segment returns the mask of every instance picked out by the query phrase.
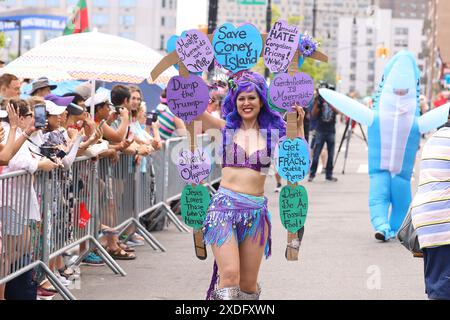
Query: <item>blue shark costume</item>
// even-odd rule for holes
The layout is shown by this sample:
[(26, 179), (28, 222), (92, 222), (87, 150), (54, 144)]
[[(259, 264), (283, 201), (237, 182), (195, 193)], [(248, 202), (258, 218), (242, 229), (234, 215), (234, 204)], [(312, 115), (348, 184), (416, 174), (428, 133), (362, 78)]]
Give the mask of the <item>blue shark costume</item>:
[[(369, 146), (368, 151), (370, 184), (369, 203), (372, 227), (376, 230), (375, 237), (384, 241), (394, 237), (399, 229), (408, 210), (411, 200), (411, 187), (410, 183), (416, 155), (420, 141), (420, 135), (438, 127), (447, 121), (450, 104), (440, 107), (420, 116), (419, 100), (420, 88), (420, 74), (414, 57), (410, 52), (402, 51), (393, 57), (386, 67), (380, 84), (374, 100), (374, 109), (370, 109), (345, 95), (326, 89), (319, 89), (320, 95), (337, 109), (356, 121), (368, 126), (368, 138)], [(389, 207), (392, 211), (389, 217)]]

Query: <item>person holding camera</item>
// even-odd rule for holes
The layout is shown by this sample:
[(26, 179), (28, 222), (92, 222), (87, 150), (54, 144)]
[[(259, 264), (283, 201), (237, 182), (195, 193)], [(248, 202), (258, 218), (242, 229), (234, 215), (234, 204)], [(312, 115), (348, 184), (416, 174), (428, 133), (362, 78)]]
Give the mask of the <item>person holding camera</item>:
[[(317, 119), (317, 125), (315, 131), (313, 155), (313, 159), (311, 167), (308, 181), (311, 182), (314, 180), (317, 170), (320, 155), (325, 143), (327, 144), (328, 158), (326, 168), (326, 180), (332, 182), (336, 182), (337, 178), (333, 177), (333, 163), (335, 144), (335, 135), (336, 131), (335, 127), (337, 110), (323, 99), (319, 94), (317, 94), (312, 111), (311, 116), (313, 119)], [(334, 90), (334, 86), (330, 85), (325, 85), (329, 89)], [(325, 87), (323, 83), (321, 87)]]
[[(35, 128), (35, 122), (34, 113), (27, 101), (16, 99), (8, 101), (3, 101), (1, 105), (5, 106), (9, 105), (14, 109), (18, 116), (18, 121), (14, 120), (14, 116), (6, 120), (5, 130), (7, 138), (11, 134), (15, 134), (16, 141), (27, 140), (9, 162), (2, 172), (6, 173), (24, 169), (33, 175), (37, 170), (51, 171), (62, 166), (61, 161), (53, 161), (47, 158), (31, 152), (30, 149), (31, 143), (30, 136), (41, 129)], [(34, 184), (31, 183), (29, 195), (30, 199), (30, 204), (27, 212), (20, 212), (18, 208), (12, 208), (9, 213), (16, 216), (7, 221), (13, 221), (17, 224), (21, 224), (22, 228), (16, 228), (19, 226), (10, 226), (10, 230), (23, 230), (20, 234), (6, 235), (5, 242), (12, 241), (9, 237), (16, 237), (16, 243), (22, 239), (30, 239), (30, 230), (27, 228), (23, 228), (25, 224), (29, 225), (25, 217), (33, 221), (39, 222), (41, 218), (40, 208), (36, 193), (34, 189)], [(47, 291), (45, 286), (51, 285), (46, 278), (43, 278), (38, 289), (38, 294), (49, 297), (53, 297), (54, 293)], [(7, 194), (18, 194), (13, 191), (14, 185), (8, 186), (0, 186), (11, 191)], [(16, 256), (15, 252), (10, 252), (9, 256)], [(14, 201), (7, 202), (13, 204)]]

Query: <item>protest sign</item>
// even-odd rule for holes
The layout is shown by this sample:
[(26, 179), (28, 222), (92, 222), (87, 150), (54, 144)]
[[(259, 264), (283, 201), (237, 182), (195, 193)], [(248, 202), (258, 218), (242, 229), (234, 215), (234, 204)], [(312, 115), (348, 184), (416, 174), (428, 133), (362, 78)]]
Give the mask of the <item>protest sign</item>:
[(185, 34), (178, 38), (176, 42), (176, 50), (181, 62), (185, 65), (189, 72), (196, 73), (209, 70), (208, 68), (214, 59), (214, 55), (213, 51), (212, 46), (207, 36), (201, 32), (197, 30), (190, 30), (183, 33)]
[(203, 79), (195, 75), (191, 75), (187, 78), (179, 76), (172, 77), (169, 81), (167, 88), (167, 97), (169, 109), (178, 117), (187, 123), (190, 123), (199, 116), (207, 109), (209, 98), (209, 92), (206, 84)]
[(297, 105), (307, 108), (314, 96), (314, 81), (307, 73), (296, 73), (293, 77), (286, 73), (282, 73), (277, 75), (272, 81), (269, 87), (269, 93), (271, 102), (278, 108), (292, 112), (292, 106)]
[(269, 33), (265, 42), (264, 53), (264, 62), (267, 68), (273, 73), (277, 73), (286, 71), (298, 47), (300, 36), (299, 29), (295, 26), (290, 26), (285, 20), (280, 20), (273, 25)]
[(183, 221), (189, 226), (195, 229), (201, 229), (206, 216), (207, 211), (210, 203), (210, 196), (208, 190), (205, 186), (194, 186), (188, 185), (183, 188), (181, 199), (181, 213)]
[(276, 147), (275, 152), (275, 162), (277, 171), (282, 178), (293, 184), (299, 182), (305, 178), (308, 172), (310, 163), (310, 155), (309, 146), (305, 140), (301, 138), (290, 139), (285, 137)]
[(199, 184), (209, 176), (211, 172), (211, 158), (208, 152), (196, 148), (194, 151), (183, 149), (180, 152), (180, 156), (178, 160), (177, 167), (179, 173), (181, 177), (186, 183), (193, 184)]
[(214, 32), (213, 41), (214, 54), (217, 62), (226, 69), (234, 73), (251, 68), (257, 63), (262, 51), (263, 44), (261, 35), (260, 34), (256, 27), (250, 24), (245, 24), (236, 29), (231, 23), (225, 23)]
[(295, 233), (299, 230), (304, 226), (307, 214), (308, 208), (308, 198), (306, 189), (302, 186), (286, 186), (281, 189), (279, 201), (280, 216), (283, 226), (291, 233)]

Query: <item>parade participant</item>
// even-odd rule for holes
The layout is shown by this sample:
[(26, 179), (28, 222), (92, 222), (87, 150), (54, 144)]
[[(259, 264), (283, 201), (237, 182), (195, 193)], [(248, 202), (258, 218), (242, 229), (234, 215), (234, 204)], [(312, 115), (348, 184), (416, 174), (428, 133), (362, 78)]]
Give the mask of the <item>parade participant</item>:
[[(370, 186), (369, 203), (372, 226), (375, 230), (375, 238), (383, 242), (395, 237), (407, 213), (411, 200), (411, 178), (417, 151), (418, 151), (421, 133), (425, 133), (445, 123), (448, 115), (449, 105), (443, 106), (428, 112), (420, 117), (419, 99), (420, 83), (420, 72), (413, 54), (407, 51), (401, 51), (387, 64), (372, 110), (344, 95), (325, 89), (320, 89), (320, 94), (337, 109), (361, 124), (368, 125), (368, 141)], [(390, 207), (392, 208), (389, 216)]]
[[(212, 129), (222, 130), (223, 138), (223, 163), (221, 187), (213, 197), (204, 224), (204, 242), (211, 245), (215, 259), (213, 275), (206, 299), (228, 300), (233, 299), (259, 299), (260, 288), (257, 284), (258, 274), (263, 254), (267, 257), (271, 254), (271, 221), (267, 206), (267, 199), (264, 195), (265, 176), (262, 172), (270, 167), (270, 157), (277, 139), (286, 134), (286, 125), (281, 116), (270, 109), (267, 99), (267, 86), (263, 78), (259, 74), (251, 72), (243, 72), (240, 77), (230, 81), (230, 90), (225, 98), (222, 110), (225, 120), (219, 119), (206, 112), (198, 119), (202, 121), (205, 130)], [(303, 138), (303, 122), (304, 112), (301, 107), (295, 107), (298, 114), (298, 136)], [(268, 134), (264, 136), (264, 129)], [(220, 278), (217, 284), (218, 274)]]

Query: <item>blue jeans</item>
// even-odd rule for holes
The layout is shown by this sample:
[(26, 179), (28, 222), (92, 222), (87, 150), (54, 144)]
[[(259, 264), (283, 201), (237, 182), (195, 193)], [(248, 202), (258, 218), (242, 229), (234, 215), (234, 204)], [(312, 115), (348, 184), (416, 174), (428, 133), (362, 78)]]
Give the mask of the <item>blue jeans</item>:
[(326, 179), (332, 178), (333, 174), (333, 163), (335, 144), (335, 132), (321, 132), (316, 129), (315, 140), (315, 144), (313, 154), (313, 160), (312, 165), (310, 169), (310, 177), (315, 177), (317, 170), (320, 154), (325, 143), (327, 144), (328, 158), (326, 168)]

